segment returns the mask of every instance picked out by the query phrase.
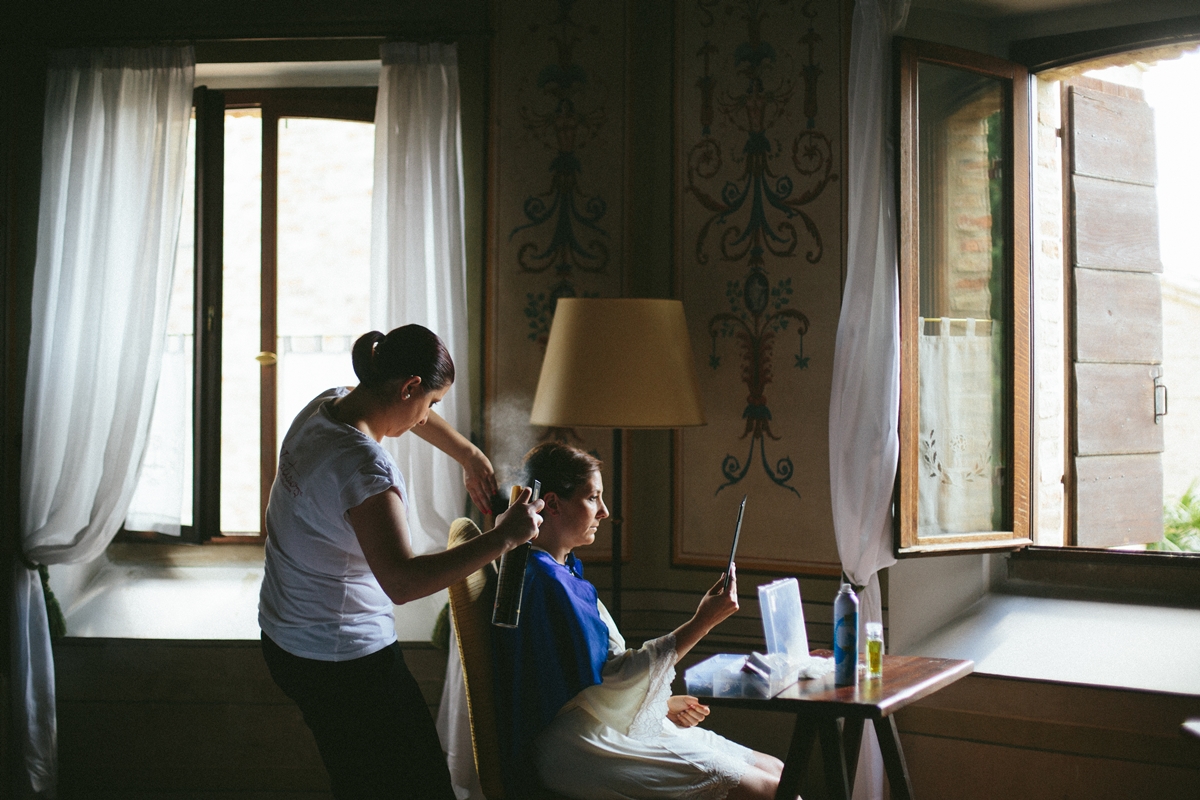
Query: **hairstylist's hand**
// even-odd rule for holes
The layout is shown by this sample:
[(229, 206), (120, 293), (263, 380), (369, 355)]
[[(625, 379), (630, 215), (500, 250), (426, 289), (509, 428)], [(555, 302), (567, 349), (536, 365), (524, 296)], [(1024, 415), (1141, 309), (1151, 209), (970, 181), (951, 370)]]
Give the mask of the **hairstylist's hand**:
[(486, 515), (491, 515), (490, 498), (498, 493), (498, 486), (493, 467), (490, 461), (484, 453), (476, 447), (461, 461), (464, 483), (471, 499), (480, 512)]
[(700, 602), (695, 617), (706, 629), (710, 630), (739, 609), (737, 595), (736, 566), (731, 566), (731, 576), (728, 594), (724, 590), (724, 574), (717, 582), (705, 595)]
[(507, 550), (536, 538), (542, 519), (540, 512), (544, 506), (544, 500), (532, 501), (532, 488), (525, 487), (515, 502), (510, 505), (507, 511), (497, 517), (494, 532), (505, 539)]

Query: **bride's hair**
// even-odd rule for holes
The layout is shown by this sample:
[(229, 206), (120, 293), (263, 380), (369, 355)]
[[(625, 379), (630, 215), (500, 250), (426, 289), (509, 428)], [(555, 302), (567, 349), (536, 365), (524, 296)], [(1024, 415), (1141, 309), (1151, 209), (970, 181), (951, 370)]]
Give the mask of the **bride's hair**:
[(556, 442), (546, 442), (535, 447), (527, 453), (523, 461), (525, 485), (531, 486), (534, 480), (541, 481), (542, 496), (552, 492), (564, 500), (570, 498), (578, 486), (584, 484), (592, 473), (601, 470), (602, 462), (591, 454), (577, 448)]

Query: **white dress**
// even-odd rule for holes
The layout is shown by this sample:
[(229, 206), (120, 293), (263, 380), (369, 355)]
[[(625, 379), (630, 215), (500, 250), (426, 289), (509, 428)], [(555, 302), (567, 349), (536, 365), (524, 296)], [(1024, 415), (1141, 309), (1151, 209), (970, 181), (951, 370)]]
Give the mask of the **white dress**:
[(584, 800), (606, 800), (623, 798), (684, 798), (688, 800), (723, 800), (754, 762), (754, 751), (700, 727), (679, 728), (666, 717), (676, 661), (674, 633), (647, 642), (638, 650), (629, 650), (602, 602), (597, 605), (609, 632), (609, 658), (602, 670), (602, 682), (582, 691), (564, 705), (552, 722), (534, 741), (533, 749), (539, 775), (546, 788), (563, 795)]

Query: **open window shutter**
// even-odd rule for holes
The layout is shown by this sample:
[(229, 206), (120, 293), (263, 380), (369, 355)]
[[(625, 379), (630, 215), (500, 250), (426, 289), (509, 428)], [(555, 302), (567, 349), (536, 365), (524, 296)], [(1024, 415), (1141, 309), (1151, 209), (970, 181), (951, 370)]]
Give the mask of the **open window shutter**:
[(1075, 544), (1093, 548), (1159, 541), (1163, 531), (1163, 428), (1155, 414), (1155, 387), (1162, 374), (1162, 312), (1153, 113), (1140, 90), (1081, 77), (1065, 85), (1064, 139), (1070, 197), (1071, 263), (1069, 311), (1072, 315), (1074, 416), (1072, 420)]

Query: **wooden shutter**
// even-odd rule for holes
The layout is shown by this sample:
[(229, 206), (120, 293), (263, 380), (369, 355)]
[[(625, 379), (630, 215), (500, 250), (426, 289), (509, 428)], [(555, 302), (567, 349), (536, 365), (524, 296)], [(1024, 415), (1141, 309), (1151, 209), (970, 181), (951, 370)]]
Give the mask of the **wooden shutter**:
[(1072, 446), (1074, 545), (1104, 547), (1159, 541), (1163, 531), (1163, 430), (1155, 415), (1155, 384), (1162, 374), (1162, 312), (1153, 114), (1140, 90), (1082, 77), (1064, 85), (1064, 148), (1070, 199), (1068, 215), (1071, 243), (1068, 311), (1072, 320)]

